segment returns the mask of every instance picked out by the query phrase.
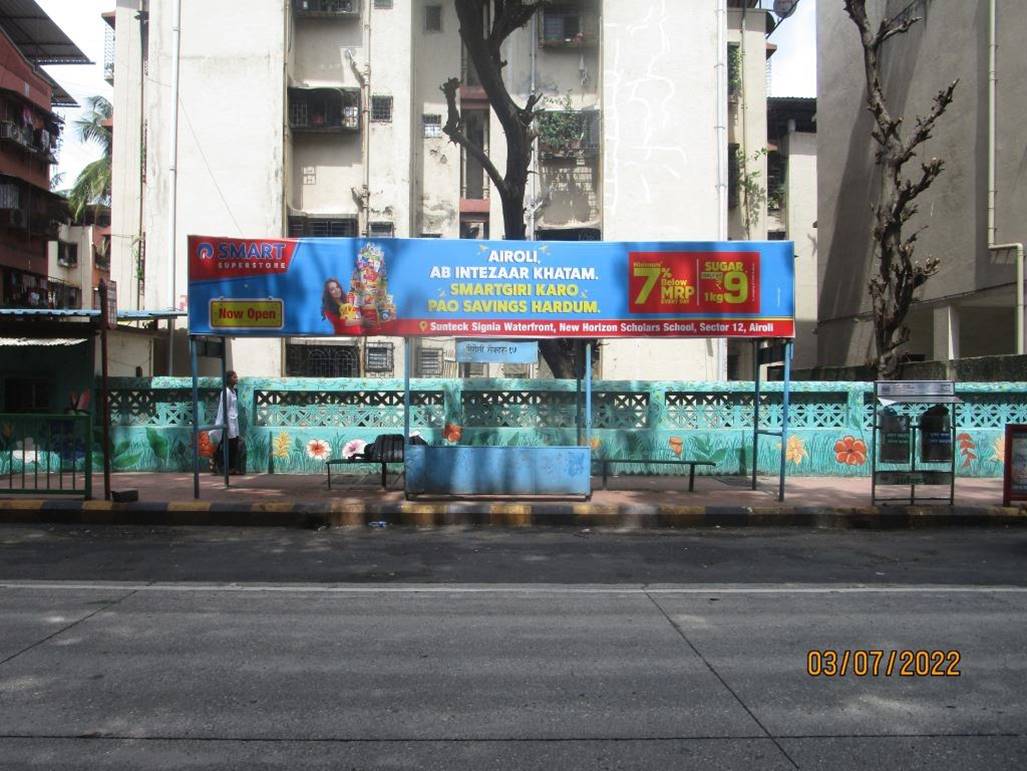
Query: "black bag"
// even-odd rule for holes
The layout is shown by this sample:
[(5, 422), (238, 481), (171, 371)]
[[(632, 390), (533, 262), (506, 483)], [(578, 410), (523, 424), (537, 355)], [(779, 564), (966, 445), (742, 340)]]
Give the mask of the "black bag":
[[(389, 435), (380, 435), (371, 443), (366, 446), (361, 459), (368, 461), (381, 462), (402, 462), (404, 457), (404, 436), (400, 434), (391, 434)], [(410, 444), (427, 444), (420, 436), (414, 436), (410, 438)]]

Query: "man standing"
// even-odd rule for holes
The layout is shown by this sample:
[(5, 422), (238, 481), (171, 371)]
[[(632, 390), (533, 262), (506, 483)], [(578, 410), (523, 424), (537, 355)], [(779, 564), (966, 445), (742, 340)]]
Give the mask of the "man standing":
[[(229, 456), (229, 474), (238, 475), (243, 473), (240, 467), (240, 435), (236, 387), (238, 382), (238, 375), (233, 369), (226, 372), (226, 386), (219, 401), (215, 423), (219, 425), (227, 425), (227, 433)], [(221, 432), (218, 428), (210, 432), (213, 440), (217, 442), (217, 448), (214, 454), (214, 468), (216, 474), (223, 459), (223, 450), (221, 444)]]

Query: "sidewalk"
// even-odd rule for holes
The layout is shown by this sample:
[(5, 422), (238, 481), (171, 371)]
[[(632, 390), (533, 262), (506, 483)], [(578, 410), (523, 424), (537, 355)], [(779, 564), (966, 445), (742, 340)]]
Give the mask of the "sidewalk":
[[(401, 477), (390, 473), (388, 490), (381, 489), (377, 472), (363, 477), (335, 477), (330, 491), (324, 475), (248, 475), (232, 477), (226, 490), (222, 478), (202, 473), (200, 500), (194, 500), (192, 475), (180, 473), (120, 473), (112, 475), (112, 490), (138, 489), (138, 503), (113, 503), (103, 500), (102, 475), (94, 476), (94, 494), (101, 499), (88, 501), (57, 496), (5, 496), (0, 488), (0, 522), (40, 522), (90, 524), (277, 526), (295, 527), (393, 525), (429, 527), (448, 526), (558, 526), (638, 529), (707, 526), (906, 527), (960, 525), (1027, 525), (1027, 507), (1002, 508), (1002, 479), (957, 479), (954, 507), (944, 501), (870, 503), (870, 478), (804, 477), (787, 479), (785, 502), (777, 502), (777, 478), (762, 477), (755, 492), (745, 477), (697, 477), (693, 494), (687, 491), (687, 477), (611, 477), (608, 490), (599, 489), (600, 479), (594, 478), (592, 501), (545, 498), (438, 499), (404, 500)], [(907, 487), (878, 488), (882, 494), (898, 497), (909, 492)], [(917, 494), (947, 496), (948, 487), (923, 488)]]

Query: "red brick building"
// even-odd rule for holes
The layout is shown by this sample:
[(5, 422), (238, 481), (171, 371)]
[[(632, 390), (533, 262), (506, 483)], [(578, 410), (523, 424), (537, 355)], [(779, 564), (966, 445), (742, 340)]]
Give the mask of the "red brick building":
[(66, 202), (49, 189), (51, 166), (55, 163), (63, 126), (53, 108), (77, 104), (43, 69), (40, 65), (89, 63), (88, 59), (33, 0), (4, 0), (0, 5), (0, 307), (81, 307), (84, 287), (74, 286), (51, 277), (48, 267), (48, 242), (57, 239), (59, 226), (68, 219)]

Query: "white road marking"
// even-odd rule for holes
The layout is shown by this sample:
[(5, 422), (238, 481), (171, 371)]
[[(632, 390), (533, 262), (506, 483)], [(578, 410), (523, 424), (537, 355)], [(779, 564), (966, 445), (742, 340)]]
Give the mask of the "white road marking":
[(854, 584), (780, 585), (716, 584), (660, 585), (649, 587), (639, 584), (617, 585), (561, 585), (541, 584), (453, 585), (425, 584), (403, 585), (350, 585), (162, 582), (148, 583), (124, 582), (103, 582), (1, 581), (0, 590), (177, 592), (350, 594), (486, 594), (559, 595), (563, 594), (608, 595), (676, 595), (847, 594), (987, 594), (1002, 593), (1027, 594), (1027, 586), (991, 585), (980, 586), (966, 585), (947, 586), (931, 585), (887, 585), (877, 586)]

